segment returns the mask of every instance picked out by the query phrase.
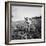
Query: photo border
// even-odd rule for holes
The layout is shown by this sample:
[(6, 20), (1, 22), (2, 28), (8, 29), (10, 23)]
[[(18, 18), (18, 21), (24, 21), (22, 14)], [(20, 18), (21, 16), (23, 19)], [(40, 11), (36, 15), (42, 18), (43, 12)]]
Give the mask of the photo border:
[[(18, 1), (8, 1), (8, 2), (5, 2), (5, 44), (7, 44), (7, 45), (13, 45), (13, 44), (32, 44), (32, 43), (45, 43), (45, 3), (36, 3), (36, 2), (18, 2)], [(41, 7), (40, 5), (44, 5), (44, 41), (43, 42), (26, 42), (26, 43), (13, 43), (13, 44), (11, 44), (9, 43), (9, 31), (7, 30), (8, 34), (6, 33), (6, 25), (7, 25), (6, 20), (7, 18), (6, 18), (6, 15), (8, 16), (8, 24), (9, 24), (9, 16), (8, 15), (10, 14), (8, 13), (8, 15), (6, 14), (7, 11), (6, 11), (8, 6), (7, 6), (7, 3), (10, 3), (10, 7), (11, 7), (12, 3), (15, 3), (16, 4), (16, 6), (19, 5), (19, 6), (21, 5), (21, 6), (32, 6), (27, 4), (37, 4), (37, 5), (33, 5), (34, 7)], [(11, 12), (10, 12), (11, 15)], [(18, 4), (18, 3), (20, 3)], [(26, 3), (24, 4), (24, 3)], [(39, 4), (41, 4), (39, 5)], [(9, 29), (9, 27), (8, 28)], [(17, 3), (17, 4), (16, 3)], [(14, 4), (13, 4), (14, 5)], [(23, 4), (24, 4), (24, 5)], [(26, 5), (25, 5), (26, 4)], [(7, 6), (7, 7), (6, 6)], [(8, 10), (9, 10), (9, 9)], [(11, 16), (10, 16), (11, 17)], [(10, 19), (11, 20), (11, 19)], [(9, 26), (9, 25), (8, 26)], [(7, 36), (7, 37), (6, 37)], [(8, 37), (8, 38), (7, 38)]]

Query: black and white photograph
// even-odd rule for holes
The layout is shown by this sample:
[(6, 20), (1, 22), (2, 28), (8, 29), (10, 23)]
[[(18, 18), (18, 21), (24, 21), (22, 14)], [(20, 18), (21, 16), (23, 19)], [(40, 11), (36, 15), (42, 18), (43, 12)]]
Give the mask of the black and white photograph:
[(10, 42), (8, 43), (22, 43), (35, 42), (44, 42), (44, 4), (35, 4), (31, 3), (33, 4), (23, 3), (13, 3), (15, 2), (11, 3), (11, 5), (9, 2), (9, 12), (10, 10), (9, 15), (9, 36)]
[(12, 16), (11, 20), (12, 18), (11, 24), (12, 28), (11, 29), (12, 32), (11, 39), (15, 40), (13, 39), (40, 39), (41, 37), (41, 19), (42, 19), (41, 15), (40, 11), (41, 13), (41, 8), (37, 7), (30, 7), (18, 6), (12, 6)]

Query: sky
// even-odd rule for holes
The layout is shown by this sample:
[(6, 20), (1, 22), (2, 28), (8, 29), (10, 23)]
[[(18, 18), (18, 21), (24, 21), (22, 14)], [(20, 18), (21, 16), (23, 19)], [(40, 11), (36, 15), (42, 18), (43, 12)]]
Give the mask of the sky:
[(28, 7), (24, 6), (26, 7), (22, 6), (12, 6), (12, 14), (13, 18), (12, 16), (12, 21), (15, 21), (24, 20), (24, 17), (27, 17), (31, 18), (36, 16), (40, 16), (41, 14), (41, 8), (39, 7)]

